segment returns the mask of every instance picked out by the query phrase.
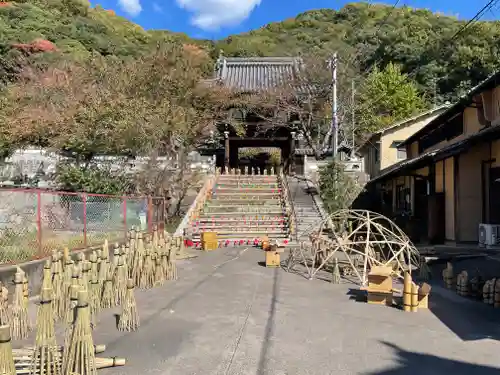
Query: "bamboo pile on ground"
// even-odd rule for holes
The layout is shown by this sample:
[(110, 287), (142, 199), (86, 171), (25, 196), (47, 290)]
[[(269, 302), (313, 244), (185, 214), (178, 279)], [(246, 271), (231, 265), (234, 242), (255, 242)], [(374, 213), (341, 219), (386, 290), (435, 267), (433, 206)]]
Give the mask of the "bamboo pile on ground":
[(11, 340), (11, 329), (9, 325), (1, 325), (0, 328), (0, 374), (5, 375), (16, 375), (16, 371), (14, 362), (13, 355)]
[[(61, 365), (60, 356), (57, 352), (57, 344), (55, 335), (54, 318), (55, 313), (54, 308), (54, 295), (53, 290), (46, 288), (41, 291), (41, 298), (37, 316), (36, 325), (37, 329), (34, 349), (31, 358), (29, 365), (29, 370), (30, 374), (58, 375), (61, 374)], [(15, 370), (23, 370), (22, 365), (17, 365)]]
[(11, 336), (14, 340), (23, 339), (27, 338), (29, 330), (29, 321), (27, 309), (27, 305), (25, 301), (23, 290), (23, 274), (18, 270), (14, 277), (14, 283), (15, 287), (14, 294), (14, 298), (12, 303), (9, 307), (9, 314), (11, 322)]
[(127, 284), (127, 290), (124, 302), (122, 305), (122, 312), (119, 319), (118, 330), (123, 331), (136, 331), (139, 326), (139, 319), (135, 297), (134, 292), (134, 283), (132, 279), (128, 279)]

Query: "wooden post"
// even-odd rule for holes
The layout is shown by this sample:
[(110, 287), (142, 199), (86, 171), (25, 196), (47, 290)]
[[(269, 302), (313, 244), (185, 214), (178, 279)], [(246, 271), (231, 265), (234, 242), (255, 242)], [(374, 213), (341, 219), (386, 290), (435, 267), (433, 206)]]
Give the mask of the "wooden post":
[(290, 132), (291, 137), (290, 140), (290, 147), (289, 162), (289, 166), (288, 170), (289, 174), (292, 174), (295, 170), (295, 146), (296, 132)]
[(229, 132), (227, 131), (224, 132), (225, 142), (225, 147), (224, 166), (225, 171), (226, 175), (228, 173), (230, 158), (230, 149), (229, 136)]

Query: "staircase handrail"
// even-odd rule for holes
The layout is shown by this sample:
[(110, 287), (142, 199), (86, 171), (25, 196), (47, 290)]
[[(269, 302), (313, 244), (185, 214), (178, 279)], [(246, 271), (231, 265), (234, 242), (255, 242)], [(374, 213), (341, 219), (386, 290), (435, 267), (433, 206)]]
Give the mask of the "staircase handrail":
[(186, 229), (189, 225), (193, 219), (204, 205), (209, 194), (211, 194), (213, 187), (215, 184), (218, 175), (216, 171), (215, 175), (208, 175), (205, 180), (204, 184), (198, 193), (195, 199), (190, 206), (184, 217), (174, 233), (174, 236), (185, 237), (187, 233), (186, 234)]
[(292, 197), (291, 197), (289, 188), (288, 181), (285, 174), (281, 170), (278, 175), (278, 179), (281, 183), (284, 194), (283, 195), (284, 200), (285, 204), (285, 209), (288, 214), (288, 209), (290, 212), (289, 219), (290, 239), (293, 240), (298, 241), (297, 220), (296, 214), (294, 206)]

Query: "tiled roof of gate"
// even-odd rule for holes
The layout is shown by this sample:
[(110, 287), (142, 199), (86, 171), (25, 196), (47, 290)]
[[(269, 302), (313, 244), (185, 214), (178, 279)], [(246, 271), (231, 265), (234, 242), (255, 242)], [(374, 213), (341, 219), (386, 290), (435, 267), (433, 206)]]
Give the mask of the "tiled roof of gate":
[(261, 57), (239, 58), (232, 58), (220, 57), (217, 63), (215, 74), (215, 79), (225, 86), (231, 88), (243, 91), (250, 91), (267, 90), (281, 86), (286, 84), (287, 82), (295, 79), (301, 63), (300, 59), (295, 57)]

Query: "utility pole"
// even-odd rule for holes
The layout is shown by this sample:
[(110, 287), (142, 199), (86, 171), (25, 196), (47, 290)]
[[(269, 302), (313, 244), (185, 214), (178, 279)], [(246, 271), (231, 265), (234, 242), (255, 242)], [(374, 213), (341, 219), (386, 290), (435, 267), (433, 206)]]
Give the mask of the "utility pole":
[(351, 122), (352, 130), (351, 128), (352, 134), (352, 153), (354, 152), (355, 144), (355, 84), (354, 80), (352, 80), (351, 95), (351, 111), (352, 111), (351, 115), (352, 115)]
[(338, 63), (337, 52), (333, 54), (331, 65), (332, 73), (332, 131), (332, 150), (333, 158), (336, 159), (338, 151), (338, 137), (339, 131), (338, 127), (337, 100), (337, 67)]

